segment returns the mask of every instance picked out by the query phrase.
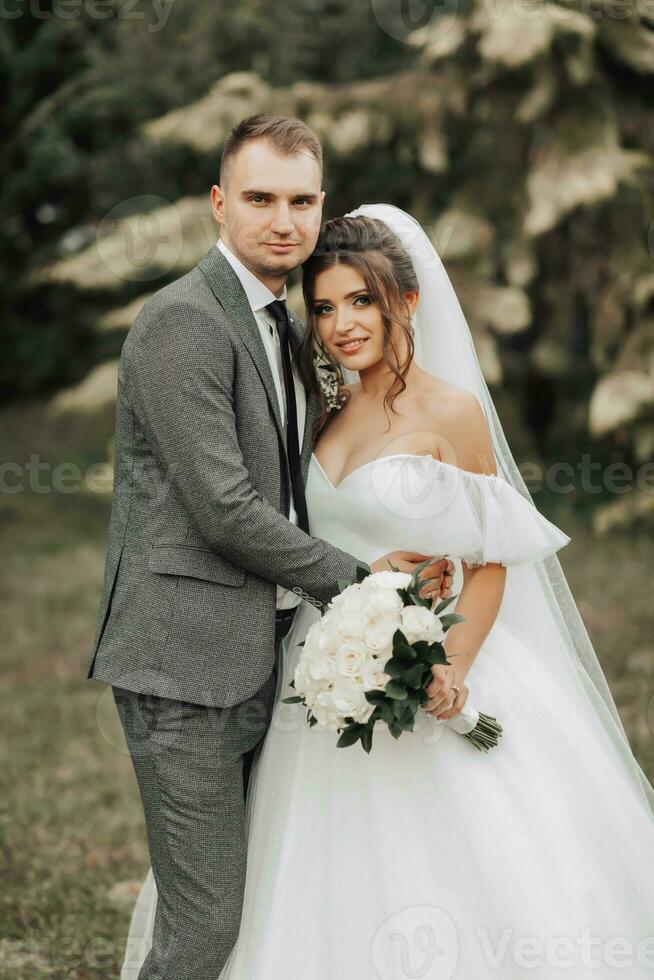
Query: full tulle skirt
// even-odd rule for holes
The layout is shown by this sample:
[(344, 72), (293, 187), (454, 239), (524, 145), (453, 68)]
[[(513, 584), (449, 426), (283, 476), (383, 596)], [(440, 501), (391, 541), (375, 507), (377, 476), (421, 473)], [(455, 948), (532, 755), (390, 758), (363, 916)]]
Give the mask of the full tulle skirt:
[[(447, 726), (421, 711), (415, 730), (396, 740), (378, 724), (370, 756), (359, 745), (336, 749), (337, 733), (307, 725), (305, 708), (281, 701), (294, 692), (288, 685), (299, 652), (291, 637), (302, 637), (317, 612), (304, 604), (286, 646), (272, 723), (253, 771), (248, 806), (249, 834), (247, 878), (240, 937), (219, 980), (406, 980), (416, 977), (443, 980), (654, 977), (654, 820), (646, 802), (637, 795), (596, 712), (548, 670), (525, 637), (499, 621), (491, 630), (466, 678), (473, 706), (498, 718), (505, 730), (499, 745), (485, 755)], [(151, 931), (154, 884), (149, 875), (134, 914), (132, 940), (134, 949)]]

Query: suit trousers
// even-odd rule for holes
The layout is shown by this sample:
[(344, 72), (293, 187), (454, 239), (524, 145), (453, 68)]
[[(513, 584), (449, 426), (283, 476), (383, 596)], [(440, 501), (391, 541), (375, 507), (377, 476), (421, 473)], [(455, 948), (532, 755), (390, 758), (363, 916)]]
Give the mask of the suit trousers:
[(261, 689), (245, 701), (227, 709), (138, 693), (113, 686), (114, 697), (136, 774), (145, 815), (150, 859), (158, 895), (151, 949), (139, 973), (139, 980), (217, 980), (238, 935), (242, 910), (246, 866), (245, 795), (252, 760), (269, 727), (275, 695), (281, 643), (279, 634), (275, 641), (277, 666)]

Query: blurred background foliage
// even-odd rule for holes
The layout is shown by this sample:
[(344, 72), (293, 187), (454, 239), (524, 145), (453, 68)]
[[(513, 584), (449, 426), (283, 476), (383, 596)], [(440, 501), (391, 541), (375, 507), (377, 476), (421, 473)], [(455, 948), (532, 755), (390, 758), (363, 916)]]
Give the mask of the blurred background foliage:
[[(654, 456), (654, 114), (651, 95), (654, 72), (654, 30), (636, 9), (614, 16), (612, 0), (588, 4), (516, 0), (511, 4), (451, 0), (435, 9), (416, 2), (410, 31), (402, 20), (399, 0), (374, 0), (371, 6), (336, 0), (223, 3), (177, 0), (163, 8), (116, 4), (110, 18), (19, 17), (2, 23), (3, 130), (1, 214), (3, 230), (0, 282), (5, 308), (0, 388), (4, 401), (47, 393), (83, 380), (95, 365), (114, 358), (144, 296), (192, 266), (216, 238), (207, 200), (225, 134), (240, 117), (259, 111), (295, 113), (313, 125), (326, 146), (327, 217), (366, 201), (391, 200), (426, 223), (453, 279), (473, 331), (487, 379), (498, 391), (511, 390), (507, 427), (524, 450), (565, 459), (583, 450), (636, 467)], [(597, 529), (653, 523), (652, 495), (638, 488), (596, 510)]]
[[(380, 0), (352, 3), (341, 0), (173, 0), (33, 2), (0, 16), (1, 254), (0, 460), (27, 468), (32, 459), (45, 468), (44, 491), (31, 474), (24, 492), (5, 491), (0, 500), (4, 566), (0, 576), (0, 645), (5, 685), (0, 690), (0, 712), (12, 736), (0, 764), (0, 854), (7, 887), (0, 898), (0, 976), (115, 976), (133, 896), (148, 861), (136, 787), (124, 798), (131, 767), (98, 688), (84, 681), (100, 592), (110, 497), (110, 464), (117, 360), (126, 332), (147, 295), (193, 266), (217, 238), (208, 198), (227, 130), (246, 114), (271, 111), (298, 115), (314, 127), (325, 145), (327, 218), (365, 202), (389, 201), (412, 212), (428, 229), (455, 285), (517, 460), (568, 466), (570, 488), (533, 491), (537, 506), (573, 536), (560, 558), (609, 679), (636, 754), (654, 775), (654, 612), (651, 608), (654, 424), (654, 25), (637, 7), (606, 1)], [(76, 492), (51, 492), (57, 467), (72, 465), (88, 477)], [(622, 492), (610, 492), (601, 478), (612, 465), (632, 473)], [(593, 490), (583, 485), (578, 467), (584, 458), (596, 468)], [(296, 278), (291, 301), (302, 313)]]

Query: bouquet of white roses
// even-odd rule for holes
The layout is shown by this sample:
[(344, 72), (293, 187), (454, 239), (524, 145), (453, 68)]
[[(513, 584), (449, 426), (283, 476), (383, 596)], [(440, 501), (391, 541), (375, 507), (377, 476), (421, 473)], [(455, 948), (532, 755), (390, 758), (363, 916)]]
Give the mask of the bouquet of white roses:
[[(283, 700), (289, 703), (303, 703), (308, 709), (308, 721), (340, 732), (339, 748), (360, 742), (367, 753), (371, 751), (374, 726), (379, 721), (385, 723), (395, 738), (413, 729), (419, 707), (430, 700), (426, 689), (432, 679), (432, 665), (449, 663), (442, 644), (447, 630), (466, 617), (443, 612), (455, 597), (444, 600), (433, 609), (431, 601), (420, 596), (420, 571), (435, 559), (430, 558), (418, 566), (412, 575), (395, 570), (372, 573), (360, 571), (355, 583), (339, 582), (340, 594), (331, 601), (325, 614), (308, 629), (292, 683), (297, 695)], [(466, 705), (463, 710), (445, 723), (484, 751), (498, 744), (502, 729), (495, 719)]]

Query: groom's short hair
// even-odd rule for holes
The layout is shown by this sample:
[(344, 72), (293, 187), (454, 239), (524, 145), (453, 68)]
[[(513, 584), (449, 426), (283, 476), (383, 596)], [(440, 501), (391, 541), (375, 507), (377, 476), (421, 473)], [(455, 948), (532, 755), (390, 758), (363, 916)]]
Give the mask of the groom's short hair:
[(230, 159), (235, 156), (246, 143), (264, 138), (279, 155), (290, 156), (303, 151), (309, 153), (317, 161), (322, 175), (323, 158), (320, 140), (311, 128), (299, 119), (287, 116), (258, 114), (244, 119), (228, 134), (224, 144), (221, 158), (219, 179), (220, 185), (224, 182)]

